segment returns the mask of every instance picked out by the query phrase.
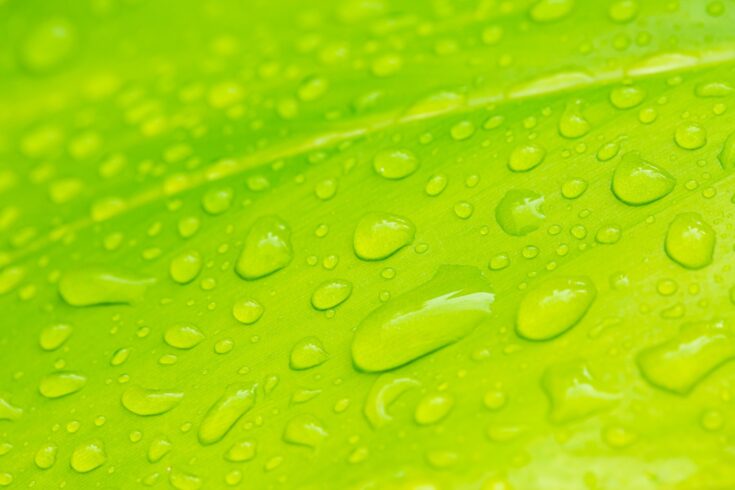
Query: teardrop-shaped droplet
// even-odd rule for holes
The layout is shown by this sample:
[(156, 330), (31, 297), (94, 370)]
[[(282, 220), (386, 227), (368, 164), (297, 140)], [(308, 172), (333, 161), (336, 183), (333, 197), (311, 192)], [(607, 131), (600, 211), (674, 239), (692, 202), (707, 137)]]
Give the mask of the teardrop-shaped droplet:
[(227, 387), (223, 394), (209, 409), (201, 423), (198, 432), (198, 438), (201, 444), (207, 445), (215, 443), (222, 439), (242, 416), (254, 406), (256, 398), (256, 391), (257, 385), (245, 385), (235, 384)]
[(243, 278), (249, 280), (258, 279), (269, 275), (287, 266), (293, 258), (293, 254), (290, 236), (291, 232), (287, 224), (277, 216), (266, 216), (260, 218), (254, 223), (247, 236), (243, 250), (236, 264), (236, 272)]
[(291, 350), (290, 359), (290, 366), (292, 369), (299, 370), (309, 369), (321, 365), (328, 359), (329, 355), (325, 350), (320, 340), (317, 337), (311, 336), (298, 341)]
[(489, 286), (476, 268), (467, 266), (442, 266), (431, 280), (381, 306), (369, 314), (358, 326), (352, 344), (352, 355), (355, 365), (362, 370), (373, 372), (393, 369), (459, 340), (468, 334), (489, 315), (494, 296)]
[(675, 178), (664, 169), (642, 159), (638, 153), (627, 153), (622, 158), (613, 175), (612, 182), (612, 189), (616, 197), (626, 204), (633, 205), (642, 205), (651, 203), (664, 197), (672, 191), (676, 182)]
[(104, 444), (99, 440), (95, 440), (82, 444), (76, 447), (72, 453), (70, 464), (73, 469), (80, 473), (87, 473), (96, 469), (103, 465), (107, 460)]
[(546, 155), (545, 149), (536, 143), (531, 143), (518, 146), (511, 152), (508, 163), (508, 167), (515, 172), (523, 172), (528, 171), (536, 167), (542, 163)]
[(592, 304), (596, 296), (596, 289), (590, 279), (586, 277), (571, 277), (559, 276), (545, 282), (526, 293), (519, 305), (516, 322), (516, 331), (521, 337), (531, 340), (549, 340), (567, 331), (579, 322)]
[(198, 275), (202, 268), (202, 258), (200, 253), (194, 250), (190, 250), (179, 254), (172, 259), (169, 268), (169, 272), (172, 279), (179, 284), (186, 284), (194, 280)]
[(353, 241), (354, 249), (357, 256), (364, 260), (382, 260), (392, 255), (413, 241), (415, 234), (415, 226), (407, 218), (387, 213), (369, 213), (361, 218), (355, 230)]
[(414, 416), (415, 421), (420, 425), (432, 425), (444, 419), (450, 412), (454, 404), (454, 398), (450, 395), (446, 393), (431, 393), (422, 397), (415, 409)]
[(48, 375), (42, 378), (39, 385), (39, 391), (44, 397), (53, 399), (58, 398), (72, 394), (82, 389), (86, 383), (86, 377), (80, 374), (72, 372), (57, 372)]
[(677, 215), (669, 226), (665, 240), (665, 251), (672, 260), (684, 267), (690, 269), (699, 269), (707, 266), (712, 262), (716, 237), (713, 228), (707, 223), (702, 218), (698, 213), (690, 212)]
[(131, 386), (124, 391), (121, 397), (121, 402), (124, 407), (131, 412), (137, 415), (144, 416), (159, 415), (167, 412), (171, 410), (180, 402), (183, 397), (183, 393), (171, 391), (147, 389), (137, 386)]
[(341, 304), (348, 299), (352, 291), (352, 284), (345, 280), (328, 280), (318, 286), (312, 295), (311, 302), (312, 306), (318, 310), (327, 310), (335, 307)]

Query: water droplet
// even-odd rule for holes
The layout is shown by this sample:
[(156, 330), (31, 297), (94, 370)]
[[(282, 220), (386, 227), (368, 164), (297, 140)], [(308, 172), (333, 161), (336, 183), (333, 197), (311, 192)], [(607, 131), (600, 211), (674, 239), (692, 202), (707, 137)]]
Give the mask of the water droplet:
[(591, 128), (589, 123), (584, 117), (581, 112), (582, 102), (578, 100), (567, 106), (560, 119), (558, 128), (561, 135), (566, 138), (573, 139), (579, 138), (587, 134)]
[(612, 180), (612, 189), (615, 196), (623, 202), (630, 205), (642, 205), (651, 203), (660, 199), (669, 194), (674, 188), (676, 182), (675, 178), (664, 169), (646, 161), (637, 153), (630, 152), (624, 155), (614, 172)]
[(608, 224), (600, 227), (595, 235), (595, 239), (599, 244), (609, 245), (617, 243), (620, 239), (622, 235), (622, 229), (618, 225), (612, 224)]
[(634, 19), (638, 13), (639, 7), (637, 0), (617, 0), (609, 6), (608, 14), (611, 20), (618, 23), (626, 23)]
[(102, 440), (95, 440), (80, 445), (75, 448), (72, 454), (70, 463), (72, 468), (79, 473), (86, 473), (94, 470), (100, 467), (107, 461), (107, 458)]
[(22, 63), (30, 72), (43, 73), (49, 72), (61, 66), (73, 53), (76, 42), (76, 35), (74, 27), (66, 19), (58, 18), (45, 21), (34, 27), (23, 41), (20, 54)]
[(164, 339), (167, 344), (177, 349), (187, 350), (193, 348), (204, 340), (205, 336), (199, 328), (191, 324), (177, 324), (168, 328), (164, 333)]
[(290, 366), (292, 369), (299, 370), (309, 369), (321, 365), (328, 359), (329, 355), (325, 350), (320, 340), (317, 337), (311, 336), (303, 339), (296, 343), (292, 349), (290, 356)]
[(610, 102), (617, 108), (623, 110), (630, 109), (639, 105), (645, 99), (646, 93), (644, 90), (638, 87), (627, 85), (613, 88), (610, 93)]
[(715, 233), (711, 226), (703, 220), (698, 213), (690, 212), (677, 215), (669, 226), (665, 240), (665, 252), (675, 262), (688, 269), (699, 269), (708, 265), (712, 262), (715, 244)]
[(150, 463), (155, 463), (159, 461), (169, 453), (172, 449), (172, 443), (166, 437), (162, 436), (158, 436), (152, 440), (149, 446), (147, 454), (147, 458)]
[(542, 163), (546, 155), (546, 150), (538, 144), (532, 143), (520, 145), (514, 148), (510, 155), (508, 166), (513, 172), (523, 172), (528, 171), (536, 167)]
[(363, 260), (382, 260), (392, 255), (413, 241), (415, 234), (415, 226), (408, 219), (397, 215), (385, 213), (369, 213), (362, 217), (356, 227), (353, 240), (354, 248), (356, 255)]
[(121, 397), (121, 404), (128, 410), (134, 414), (144, 416), (160, 415), (170, 411), (180, 402), (183, 397), (183, 393), (164, 390), (145, 389), (138, 386), (131, 386), (124, 391)]
[(284, 441), (292, 444), (310, 447), (315, 447), (321, 443), (328, 435), (328, 434), (321, 421), (312, 415), (308, 414), (301, 414), (295, 416), (288, 421), (284, 430), (283, 437)]
[(489, 390), (483, 397), (483, 403), (485, 407), (491, 410), (499, 410), (505, 406), (507, 402), (507, 395), (503, 391), (497, 390)]
[(201, 444), (208, 445), (215, 443), (222, 439), (242, 416), (254, 406), (256, 398), (256, 391), (257, 385), (243, 385), (235, 384), (227, 387), (223, 394), (210, 408), (201, 423), (198, 433), (198, 438)]
[(582, 179), (575, 178), (567, 181), (562, 185), (561, 192), (563, 197), (567, 199), (576, 199), (580, 197), (587, 189), (588, 185), (586, 181)]
[(457, 141), (462, 141), (467, 139), (474, 135), (475, 131), (475, 127), (473, 123), (469, 121), (461, 121), (452, 126), (450, 133), (452, 138)]
[(589, 278), (583, 276), (575, 277), (559, 276), (546, 281), (528, 292), (521, 301), (517, 312), (516, 331), (522, 337), (529, 340), (549, 340), (562, 334), (577, 324), (584, 316), (596, 297), (596, 288)]
[(65, 324), (56, 324), (44, 328), (41, 333), (39, 339), (39, 344), (42, 349), (46, 351), (52, 351), (57, 349), (65, 343), (71, 335), (72, 331), (72, 326)]
[(77, 392), (83, 388), (86, 383), (86, 377), (80, 374), (71, 372), (56, 372), (48, 375), (42, 378), (39, 385), (39, 391), (44, 397), (53, 399), (69, 395)]
[(432, 425), (444, 419), (450, 412), (454, 404), (454, 400), (451, 395), (444, 393), (430, 393), (421, 398), (414, 412), (414, 419), (420, 425)]
[(706, 321), (684, 324), (676, 336), (660, 344), (641, 351), (637, 358), (638, 365), (645, 379), (654, 386), (683, 395), (688, 393), (709, 374), (725, 363), (735, 358), (735, 338), (729, 325), (722, 321)]
[(230, 447), (225, 454), (225, 459), (234, 463), (241, 463), (247, 461), (249, 461), (255, 457), (256, 451), (256, 446), (255, 442), (248, 439), (244, 439), (235, 443)]
[(428, 180), (426, 184), (425, 189), (426, 194), (433, 197), (437, 196), (443, 192), (447, 185), (447, 177), (443, 174), (438, 174), (433, 176)]
[(602, 162), (608, 161), (615, 157), (619, 153), (620, 147), (617, 142), (611, 142), (603, 145), (598, 151), (596, 155), (597, 159)]
[(530, 11), (530, 16), (534, 21), (542, 23), (556, 21), (562, 19), (570, 13), (574, 6), (574, 0), (538, 0), (532, 7)]
[(551, 403), (550, 419), (556, 423), (563, 423), (586, 417), (607, 408), (621, 396), (602, 386), (600, 381), (583, 361), (572, 361), (547, 368), (542, 379), (542, 385), (550, 399)]
[(169, 484), (176, 490), (199, 490), (202, 486), (202, 482), (201, 478), (195, 475), (183, 472), (174, 468), (171, 471), (169, 475)]
[(392, 417), (388, 412), (389, 406), (399, 398), (404, 393), (412, 388), (420, 386), (418, 381), (410, 377), (387, 373), (378, 377), (371, 388), (366, 400), (364, 408), (364, 413), (371, 425), (375, 428), (380, 428), (392, 421)]
[(707, 141), (707, 134), (704, 128), (694, 123), (687, 123), (678, 126), (675, 131), (675, 141), (677, 145), (684, 149), (691, 150), (695, 150), (704, 146)]
[(327, 310), (335, 307), (341, 304), (347, 300), (351, 294), (352, 290), (352, 284), (345, 280), (328, 280), (318, 286), (312, 295), (311, 299), (311, 303), (314, 308), (318, 310)]
[(142, 299), (146, 289), (154, 280), (141, 278), (122, 271), (92, 267), (83, 267), (67, 271), (62, 277), (58, 285), (60, 295), (70, 306), (86, 306), (120, 304), (132, 304)]
[(735, 92), (732, 86), (724, 82), (707, 82), (698, 84), (695, 88), (696, 95), (700, 97), (711, 98), (716, 98), (725, 97)]
[(244, 324), (248, 325), (256, 323), (260, 319), (264, 312), (264, 308), (259, 302), (254, 299), (245, 297), (239, 300), (233, 305), (232, 312), (236, 320)]
[(735, 168), (735, 133), (732, 133), (727, 137), (719, 154), (718, 155), (718, 159), (723, 169), (729, 170), (730, 169)]
[(515, 236), (521, 236), (526, 235), (538, 229), (545, 218), (542, 207), (544, 202), (544, 197), (537, 193), (529, 190), (512, 190), (507, 192), (497, 205), (495, 212), (496, 220), (500, 226), (507, 234)]
[(37, 467), (43, 470), (49, 469), (55, 465), (56, 461), (58, 448), (56, 444), (48, 442), (50, 443), (46, 443), (39, 448), (34, 457), (34, 461)]
[(476, 268), (465, 266), (441, 266), (433, 278), (427, 282), (379, 307), (368, 315), (357, 328), (352, 344), (352, 356), (356, 366), (362, 370), (372, 372), (389, 370), (405, 364), (461, 339), (468, 334), (489, 315), (494, 298), (487, 283)]
[(179, 284), (186, 284), (194, 280), (199, 274), (202, 268), (202, 259), (200, 253), (194, 250), (190, 250), (179, 254), (172, 259), (169, 268), (169, 272), (172, 279)]
[(247, 280), (253, 280), (267, 276), (285, 267), (291, 262), (293, 255), (290, 237), (290, 229), (284, 221), (275, 216), (265, 216), (260, 218), (254, 223), (247, 236), (243, 250), (237, 262), (235, 269), (240, 276)]
[(326, 79), (315, 76), (311, 76), (304, 79), (301, 83), (297, 91), (297, 95), (300, 100), (307, 102), (316, 100), (326, 93), (329, 85)]
[(418, 160), (414, 153), (409, 150), (403, 149), (389, 149), (378, 152), (375, 157), (373, 163), (374, 170), (380, 175), (386, 179), (395, 180), (404, 178), (415, 172), (418, 167)]
[(491, 258), (489, 264), (489, 268), (494, 271), (498, 271), (507, 268), (510, 264), (510, 258), (506, 253), (502, 253), (496, 255)]
[(468, 219), (474, 213), (474, 208), (472, 204), (465, 201), (459, 201), (454, 206), (454, 212), (457, 217), (461, 219)]
[(218, 215), (226, 211), (230, 208), (234, 196), (234, 192), (232, 188), (215, 188), (217, 189), (212, 189), (206, 192), (202, 198), (202, 202), (201, 203), (204, 210), (211, 215)]
[(9, 401), (4, 398), (0, 396), (0, 421), (5, 420), (11, 421), (20, 418), (23, 413), (22, 409), (13, 405)]

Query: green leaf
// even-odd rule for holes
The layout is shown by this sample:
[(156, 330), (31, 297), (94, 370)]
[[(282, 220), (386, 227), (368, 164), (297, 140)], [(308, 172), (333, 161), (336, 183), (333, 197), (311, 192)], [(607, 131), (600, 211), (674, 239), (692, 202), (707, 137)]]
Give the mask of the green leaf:
[(72, 2), (0, 0), (0, 356), (0, 485), (16, 488), (501, 489), (694, 489), (735, 487), (732, 459), (735, 359), (732, 169), (735, 165), (735, 4), (719, 0), (519, 0), (348, 0), (214, 1), (96, 0)]

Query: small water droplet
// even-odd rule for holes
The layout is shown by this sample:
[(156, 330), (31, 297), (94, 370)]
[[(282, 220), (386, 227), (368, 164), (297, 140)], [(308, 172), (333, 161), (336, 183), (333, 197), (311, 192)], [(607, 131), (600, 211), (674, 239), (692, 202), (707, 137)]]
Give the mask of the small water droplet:
[(232, 313), (236, 320), (244, 324), (248, 325), (256, 323), (260, 319), (264, 312), (264, 307), (256, 300), (252, 298), (246, 297), (235, 302), (232, 309)]
[(153, 283), (153, 279), (147, 279), (134, 276), (126, 272), (96, 267), (82, 267), (65, 272), (58, 284), (59, 293), (70, 306), (87, 306), (135, 303), (142, 298), (148, 286)]
[(96, 469), (103, 465), (107, 460), (104, 445), (101, 440), (94, 440), (77, 446), (72, 453), (70, 463), (72, 468), (79, 473), (87, 473)]
[(321, 342), (317, 337), (311, 336), (303, 339), (296, 343), (292, 349), (290, 355), (290, 367), (295, 370), (303, 370), (312, 368), (323, 364), (329, 357)]
[(542, 163), (546, 155), (546, 149), (535, 143), (530, 143), (515, 147), (511, 153), (508, 163), (508, 167), (515, 172), (523, 172), (528, 171), (536, 167)]
[(591, 128), (590, 123), (584, 117), (581, 112), (582, 106), (582, 102), (577, 100), (567, 106), (560, 119), (558, 128), (561, 135), (566, 138), (573, 139), (579, 138), (587, 134)]
[(58, 448), (56, 444), (48, 442), (41, 446), (37, 451), (34, 457), (34, 461), (37, 467), (43, 470), (49, 469), (55, 465), (57, 456)]
[(422, 425), (432, 425), (444, 419), (450, 412), (454, 404), (454, 398), (450, 395), (446, 393), (430, 393), (421, 398), (414, 412), (414, 418), (417, 424)]
[(202, 268), (202, 261), (201, 254), (193, 249), (179, 254), (172, 259), (169, 268), (169, 272), (172, 279), (179, 284), (186, 284), (194, 280), (199, 274)]
[(610, 101), (614, 107), (623, 110), (630, 109), (637, 106), (642, 103), (647, 93), (642, 89), (635, 86), (626, 85), (618, 87), (612, 89), (610, 93)]
[(686, 150), (695, 150), (704, 146), (707, 142), (707, 134), (704, 128), (694, 123), (686, 123), (678, 126), (675, 131), (675, 141), (677, 145)]
[(225, 459), (232, 462), (243, 462), (251, 460), (256, 456), (257, 447), (255, 442), (249, 439), (245, 439), (237, 442), (232, 445), (225, 454)]
[(158, 436), (152, 440), (149, 446), (147, 453), (147, 458), (150, 463), (156, 463), (162, 459), (171, 451), (173, 447), (171, 442), (166, 437), (162, 436)]
[(665, 252), (675, 262), (688, 269), (699, 269), (707, 266), (712, 262), (716, 238), (713, 228), (707, 223), (702, 218), (698, 213), (691, 212), (678, 214), (669, 226), (665, 240)]
[(312, 447), (318, 446), (328, 435), (328, 434), (322, 422), (312, 415), (308, 414), (301, 414), (295, 416), (288, 421), (285, 427), (283, 435), (283, 440), (291, 444)]
[(390, 373), (386, 373), (378, 377), (371, 388), (366, 399), (364, 409), (364, 414), (372, 426), (377, 429), (384, 426), (392, 421), (392, 417), (388, 412), (389, 406), (399, 398), (402, 394), (411, 389), (420, 386), (420, 382), (414, 379), (404, 375), (398, 375)]
[(52, 351), (57, 349), (65, 343), (72, 334), (72, 327), (67, 324), (56, 324), (44, 328), (41, 333), (39, 339), (39, 344), (42, 349), (46, 351)]
[(329, 280), (322, 283), (318, 286), (312, 295), (311, 299), (311, 303), (314, 308), (322, 311), (334, 308), (347, 300), (352, 292), (352, 284), (345, 280)]
[(574, 6), (574, 0), (539, 0), (531, 7), (530, 14), (531, 19), (537, 22), (542, 23), (557, 21), (567, 16), (572, 10)]

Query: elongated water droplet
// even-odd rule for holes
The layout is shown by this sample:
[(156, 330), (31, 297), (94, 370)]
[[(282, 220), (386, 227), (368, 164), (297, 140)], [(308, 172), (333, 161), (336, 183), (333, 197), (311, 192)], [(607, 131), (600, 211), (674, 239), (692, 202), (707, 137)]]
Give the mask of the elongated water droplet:
[(364, 260), (382, 260), (392, 255), (413, 241), (415, 234), (415, 226), (407, 218), (387, 213), (369, 213), (359, 221), (355, 230), (353, 241), (354, 249), (357, 256)]
[(202, 421), (198, 431), (198, 438), (201, 444), (208, 445), (215, 443), (222, 439), (242, 416), (254, 406), (256, 398), (256, 391), (257, 385), (248, 385), (234, 384), (227, 387), (223, 394), (210, 408)]
[(414, 417), (415, 421), (420, 425), (432, 425), (444, 419), (450, 412), (454, 404), (454, 398), (450, 395), (446, 393), (430, 393), (421, 398), (415, 410)]
[(395, 180), (402, 179), (412, 174), (418, 167), (418, 160), (414, 153), (409, 150), (403, 149), (388, 149), (380, 152), (374, 157), (373, 165), (375, 172), (386, 179)]
[(301, 414), (295, 416), (288, 421), (284, 430), (283, 437), (284, 441), (292, 444), (310, 447), (315, 447), (321, 443), (328, 435), (328, 434), (321, 421), (312, 415), (308, 414)]
[(198, 490), (202, 488), (202, 479), (198, 476), (173, 468), (169, 475), (169, 484), (176, 490)]
[(478, 269), (466, 266), (442, 266), (431, 280), (381, 306), (369, 314), (357, 328), (352, 344), (352, 355), (355, 366), (364, 371), (385, 371), (402, 365), (459, 340), (468, 334), (489, 315), (494, 296)]
[(290, 368), (297, 370), (302, 370), (312, 368), (322, 364), (328, 359), (329, 355), (325, 350), (320, 340), (316, 337), (311, 336), (303, 339), (296, 343), (292, 349), (290, 356)]
[(137, 415), (144, 416), (159, 415), (167, 412), (171, 410), (180, 402), (183, 397), (183, 393), (163, 390), (144, 389), (138, 386), (131, 386), (124, 391), (121, 397), (121, 402), (124, 407), (131, 412)]
[(72, 468), (79, 473), (86, 473), (95, 470), (104, 464), (107, 460), (104, 445), (101, 440), (94, 440), (80, 445), (75, 448), (72, 454), (70, 463)]
[(515, 236), (522, 236), (532, 232), (539, 228), (545, 217), (543, 210), (544, 197), (535, 192), (528, 190), (512, 190), (507, 192), (497, 205), (495, 212), (496, 220), (500, 226), (507, 234)]
[(71, 306), (87, 306), (113, 304), (129, 304), (137, 302), (142, 298), (147, 287), (155, 281), (135, 276), (123, 271), (94, 267), (87, 267), (67, 271), (62, 277), (58, 286), (60, 295)]
[(572, 361), (547, 368), (542, 379), (542, 385), (550, 399), (551, 405), (550, 416), (551, 420), (557, 423), (563, 423), (586, 417), (609, 407), (613, 403), (620, 398), (620, 395), (603, 386), (602, 382), (592, 373), (586, 363), (582, 361)]
[(189, 324), (178, 324), (170, 327), (164, 332), (164, 339), (167, 344), (175, 348), (185, 350), (193, 348), (204, 340), (205, 336), (196, 326)]
[(364, 413), (369, 422), (374, 428), (378, 428), (382, 427), (391, 421), (392, 417), (388, 412), (389, 406), (399, 397), (409, 389), (420, 386), (420, 382), (410, 377), (398, 375), (390, 373), (386, 373), (378, 377), (375, 381), (367, 397), (364, 408)]
[(55, 324), (57, 325), (52, 325), (43, 329), (39, 338), (39, 344), (42, 349), (46, 351), (52, 351), (57, 349), (65, 343), (71, 335), (72, 331), (72, 327), (66, 324)]
[(311, 302), (312, 306), (318, 310), (327, 310), (335, 307), (341, 304), (348, 299), (352, 291), (352, 284), (345, 280), (328, 280), (318, 286), (312, 295)]
[(684, 324), (678, 335), (660, 344), (643, 350), (637, 357), (638, 366), (646, 380), (657, 387), (683, 395), (688, 393), (708, 375), (727, 362), (735, 358), (735, 336), (730, 326), (723, 321), (705, 321), (700, 322)]
[(290, 238), (290, 229), (284, 221), (275, 216), (266, 216), (260, 218), (254, 223), (247, 236), (243, 250), (237, 262), (235, 270), (243, 279), (252, 280), (267, 276), (285, 267), (292, 261), (293, 253)]
[(590, 279), (586, 277), (568, 277), (560, 276), (547, 281), (526, 293), (519, 305), (516, 322), (516, 331), (520, 336), (529, 340), (548, 340), (560, 335), (576, 325), (584, 316), (596, 297), (596, 289)]
[(58, 398), (72, 394), (82, 389), (86, 383), (86, 377), (80, 374), (71, 372), (56, 372), (48, 375), (42, 378), (39, 385), (39, 391), (44, 397), (53, 399)]
[(201, 254), (193, 249), (182, 253), (174, 257), (171, 261), (169, 268), (169, 272), (172, 279), (179, 284), (186, 284), (194, 280), (198, 275), (202, 268), (202, 261)]
[(690, 212), (677, 215), (669, 226), (665, 240), (665, 251), (672, 260), (684, 267), (690, 269), (699, 269), (707, 266), (712, 262), (716, 238), (715, 233), (711, 226), (703, 220), (701, 216), (697, 213)]
[(633, 205), (642, 205), (651, 203), (664, 197), (672, 191), (676, 182), (675, 178), (665, 170), (642, 159), (638, 153), (627, 153), (622, 158), (613, 175), (612, 182), (612, 189), (616, 197), (626, 204)]
[(147, 454), (147, 458), (150, 463), (155, 463), (159, 461), (169, 453), (173, 447), (171, 442), (166, 437), (162, 436), (158, 436), (152, 440), (149, 446)]

